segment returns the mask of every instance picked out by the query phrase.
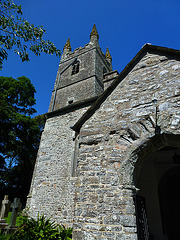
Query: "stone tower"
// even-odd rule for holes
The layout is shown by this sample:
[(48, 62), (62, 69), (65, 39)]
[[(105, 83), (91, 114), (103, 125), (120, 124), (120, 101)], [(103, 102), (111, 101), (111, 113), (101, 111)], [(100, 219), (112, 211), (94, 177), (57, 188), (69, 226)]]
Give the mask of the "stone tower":
[(104, 89), (103, 82), (103, 74), (111, 71), (112, 69), (111, 61), (109, 61), (110, 57), (109, 51), (104, 55), (100, 48), (98, 41), (99, 37), (95, 24), (90, 35), (90, 42), (84, 47), (77, 48), (74, 52), (71, 52), (70, 38), (68, 39), (64, 47), (64, 50), (61, 59), (53, 92), (49, 109), (49, 112), (54, 111), (67, 106), (74, 103), (80, 102), (85, 100), (90, 99), (102, 93)]
[(105, 55), (102, 51), (98, 43), (99, 35), (94, 24), (90, 37), (90, 42), (83, 47), (79, 47), (72, 52), (69, 37), (65, 45), (60, 62), (48, 112), (46, 115), (47, 119), (41, 140), (30, 191), (28, 198), (27, 205), (30, 209), (31, 216), (37, 217), (37, 213), (46, 213), (47, 216), (52, 216), (59, 223), (72, 223), (74, 215), (74, 196), (74, 180), (76, 176), (76, 172), (78, 145), (78, 132), (74, 132), (71, 127), (95, 101), (104, 90), (104, 85), (106, 85), (106, 80), (104, 76), (108, 74), (112, 69), (111, 58), (108, 48)]

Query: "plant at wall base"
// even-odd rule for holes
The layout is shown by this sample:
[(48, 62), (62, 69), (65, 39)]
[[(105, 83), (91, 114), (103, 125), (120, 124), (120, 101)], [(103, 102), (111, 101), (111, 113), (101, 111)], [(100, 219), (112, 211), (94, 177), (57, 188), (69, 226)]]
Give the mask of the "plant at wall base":
[(63, 240), (71, 240), (72, 238), (72, 228), (68, 227), (70, 228), (65, 228), (65, 226), (59, 226), (60, 234), (60, 239)]
[(44, 215), (40, 216), (38, 214), (37, 220), (33, 219), (34, 218), (29, 218), (26, 216), (22, 217), (22, 224), (17, 230), (10, 238), (10, 240), (71, 240), (72, 238), (72, 230), (71, 228), (67, 228), (67, 229), (63, 226), (58, 226), (55, 222), (51, 222), (50, 219), (46, 219)]

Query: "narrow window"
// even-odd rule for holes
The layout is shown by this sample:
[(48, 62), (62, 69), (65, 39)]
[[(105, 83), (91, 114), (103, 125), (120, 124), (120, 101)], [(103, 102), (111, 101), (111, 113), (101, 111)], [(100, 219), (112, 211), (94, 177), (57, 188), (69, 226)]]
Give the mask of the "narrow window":
[(72, 75), (77, 74), (79, 72), (79, 68), (80, 62), (78, 61), (73, 65), (72, 74)]

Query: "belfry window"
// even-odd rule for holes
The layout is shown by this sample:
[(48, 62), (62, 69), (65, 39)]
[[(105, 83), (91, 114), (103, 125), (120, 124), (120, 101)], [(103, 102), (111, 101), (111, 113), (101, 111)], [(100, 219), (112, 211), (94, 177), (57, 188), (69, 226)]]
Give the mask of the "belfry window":
[(72, 71), (72, 75), (77, 74), (79, 72), (79, 68), (80, 62), (78, 60), (73, 66)]

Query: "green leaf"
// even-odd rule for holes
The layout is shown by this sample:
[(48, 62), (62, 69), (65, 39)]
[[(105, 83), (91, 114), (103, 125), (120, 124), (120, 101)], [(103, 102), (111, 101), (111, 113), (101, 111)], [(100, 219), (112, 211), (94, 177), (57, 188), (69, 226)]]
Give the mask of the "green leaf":
[[(61, 56), (61, 51), (55, 47), (55, 46), (51, 41), (47, 40), (47, 41), (43, 40), (44, 35), (46, 32), (43, 26), (35, 26), (23, 18), (21, 17), (22, 11), (21, 4), (20, 6), (16, 5), (13, 1), (9, 0), (0, 0), (0, 13), (4, 13), (0, 15), (0, 27), (1, 33), (0, 40), (1, 44), (0, 55), (0, 69), (2, 69), (3, 61), (7, 59), (8, 54), (6, 50), (10, 50), (14, 47), (16, 47), (15, 51), (20, 57), (24, 61), (29, 61), (29, 50), (35, 53), (38, 57), (42, 52), (50, 54), (54, 54), (57, 56)], [(21, 52), (23, 48), (25, 52)], [(36, 48), (32, 48), (33, 45)], [(24, 48), (26, 48), (27, 52)]]
[(0, 110), (0, 149), (0, 195), (4, 195), (5, 191), (11, 197), (21, 195), (23, 200), (25, 201), (27, 193), (28, 195), (34, 165), (42, 131), (44, 126), (45, 120), (44, 115), (35, 117), (35, 119), (29, 116), (36, 112), (33, 107), (35, 103), (34, 93), (35, 95), (35, 89), (30, 80), (25, 77), (19, 77), (17, 80), (10, 77), (0, 77), (0, 103), (1, 101)]

